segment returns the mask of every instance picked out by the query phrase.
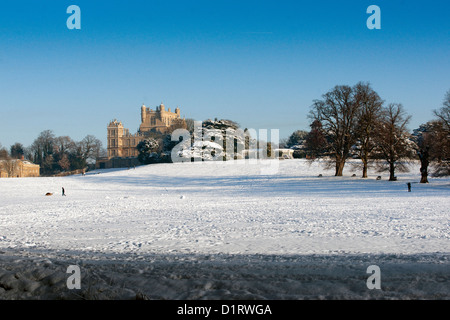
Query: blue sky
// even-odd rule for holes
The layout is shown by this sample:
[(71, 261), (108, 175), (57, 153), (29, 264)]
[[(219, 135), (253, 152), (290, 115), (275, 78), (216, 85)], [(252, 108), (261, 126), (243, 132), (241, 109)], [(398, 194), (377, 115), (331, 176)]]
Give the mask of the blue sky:
[[(77, 141), (91, 133), (106, 143), (106, 124), (113, 119), (118, 119), (134, 133), (140, 124), (140, 105), (154, 107), (162, 102), (173, 109), (179, 105), (183, 117), (201, 120), (215, 117), (236, 120), (243, 128), (280, 129), (280, 138), (286, 138), (296, 129), (309, 129), (308, 112), (313, 101), (336, 85), (353, 85), (360, 81), (368, 81), (386, 102), (402, 103), (412, 118), (410, 130), (433, 118), (432, 110), (440, 108), (445, 94), (450, 88), (450, 2), (446, 0), (428, 1), (375, 0), (321, 1), (250, 1), (246, 0), (124, 1), (61, 1), (3, 1), (0, 11), (0, 142), (5, 148), (18, 141), (28, 147), (42, 130), (51, 129), (57, 136), (68, 135)], [(73, 3), (81, 8), (81, 30), (68, 30), (66, 8)], [(373, 3), (381, 8), (381, 30), (368, 30), (366, 8)]]

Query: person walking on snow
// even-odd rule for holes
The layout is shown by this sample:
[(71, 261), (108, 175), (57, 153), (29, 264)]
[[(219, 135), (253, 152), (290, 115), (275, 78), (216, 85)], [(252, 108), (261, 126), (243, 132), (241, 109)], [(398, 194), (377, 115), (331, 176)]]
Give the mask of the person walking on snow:
[(63, 186), (62, 188), (62, 196), (67, 196), (65, 194), (65, 190)]

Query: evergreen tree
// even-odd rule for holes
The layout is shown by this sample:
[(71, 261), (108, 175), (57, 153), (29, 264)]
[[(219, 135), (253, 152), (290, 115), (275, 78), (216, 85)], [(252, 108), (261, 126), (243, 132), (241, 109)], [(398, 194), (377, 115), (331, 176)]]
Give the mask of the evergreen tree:
[(147, 164), (154, 163), (159, 161), (160, 157), (156, 151), (158, 150), (159, 146), (158, 142), (153, 138), (148, 138), (143, 140), (138, 143), (137, 148), (139, 152), (138, 159), (140, 163)]
[(21, 143), (16, 142), (15, 144), (10, 147), (10, 156), (15, 159), (20, 159), (25, 154), (24, 147)]
[(312, 159), (325, 155), (328, 147), (328, 143), (323, 130), (321, 122), (319, 120), (315, 120), (310, 124), (311, 130), (307, 135), (305, 139), (305, 150), (307, 155)]
[(308, 132), (303, 130), (296, 130), (290, 135), (286, 143), (286, 147), (289, 148), (291, 148), (295, 146), (301, 146), (303, 145), (308, 134)]

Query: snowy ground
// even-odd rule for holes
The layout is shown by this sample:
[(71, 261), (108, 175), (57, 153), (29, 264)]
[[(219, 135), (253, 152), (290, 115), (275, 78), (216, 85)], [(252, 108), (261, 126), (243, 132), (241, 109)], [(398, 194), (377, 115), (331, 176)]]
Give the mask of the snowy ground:
[[(333, 177), (333, 170), (325, 170), (321, 164), (298, 160), (279, 160), (278, 173), (271, 175), (261, 174), (261, 165), (228, 162), (211, 164), (198, 163), (149, 165), (130, 169), (101, 170), (82, 176), (44, 178), (0, 179), (0, 299), (124, 299), (140, 297), (155, 299), (336, 299), (450, 299), (450, 221), (449, 217), (450, 178), (431, 179), (429, 184), (412, 184), (412, 192), (407, 192), (406, 182), (419, 182), (418, 165), (413, 165), (410, 173), (398, 173), (398, 182), (388, 182), (386, 173), (379, 182), (375, 178), (379, 173), (372, 171), (368, 179), (360, 179), (360, 170), (354, 170), (348, 163), (343, 177)], [(82, 290), (69, 290), (66, 286), (66, 268), (74, 263), (81, 266)], [(381, 268), (382, 290), (369, 290), (366, 285), (368, 265), (377, 265)], [(61, 197), (61, 187), (65, 188), (67, 196)], [(46, 192), (52, 192), (53, 196), (45, 197)]]

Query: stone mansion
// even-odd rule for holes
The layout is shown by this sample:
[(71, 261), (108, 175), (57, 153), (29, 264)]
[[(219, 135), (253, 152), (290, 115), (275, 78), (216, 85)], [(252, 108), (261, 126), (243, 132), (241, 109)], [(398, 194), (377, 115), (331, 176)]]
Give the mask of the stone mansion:
[(107, 157), (97, 160), (96, 168), (105, 168), (128, 167), (140, 164), (137, 159), (138, 151), (136, 147), (140, 141), (144, 140), (151, 132), (160, 133), (169, 133), (173, 125), (181, 125), (186, 121), (180, 117), (180, 110), (177, 106), (173, 113), (170, 108), (166, 109), (162, 102), (155, 110), (148, 108), (143, 104), (141, 108), (141, 123), (137, 133), (131, 134), (128, 129), (124, 128), (123, 123), (116, 120), (111, 121), (107, 127)]

